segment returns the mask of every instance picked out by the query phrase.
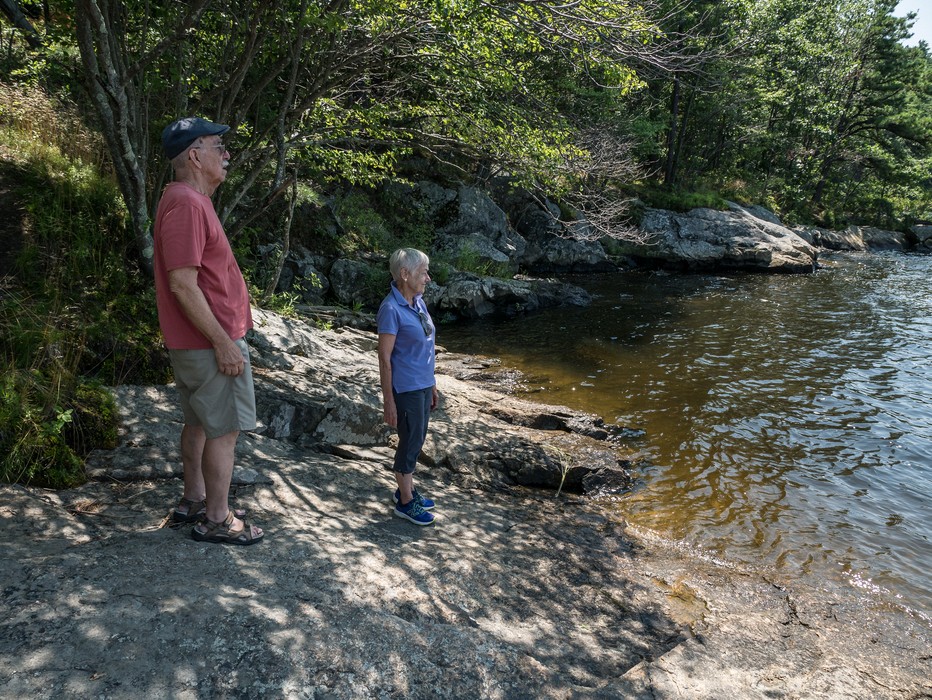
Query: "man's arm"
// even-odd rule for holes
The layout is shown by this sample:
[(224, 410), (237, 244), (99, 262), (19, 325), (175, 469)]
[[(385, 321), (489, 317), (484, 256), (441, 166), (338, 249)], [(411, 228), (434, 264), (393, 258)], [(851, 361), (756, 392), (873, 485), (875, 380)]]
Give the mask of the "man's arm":
[(244, 359), (239, 348), (222, 327), (212, 312), (202, 291), (197, 285), (198, 269), (194, 267), (186, 267), (168, 271), (169, 287), (184, 313), (191, 322), (208, 340), (214, 348), (220, 373), (237, 377), (244, 369)]

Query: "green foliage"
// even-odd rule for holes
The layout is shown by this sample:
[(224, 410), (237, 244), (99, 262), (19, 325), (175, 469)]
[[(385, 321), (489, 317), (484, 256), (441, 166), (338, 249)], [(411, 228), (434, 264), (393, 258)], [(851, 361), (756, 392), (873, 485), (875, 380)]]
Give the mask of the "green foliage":
[[(728, 39), (720, 59), (711, 56), (702, 81), (691, 75), (680, 80), (674, 146), (663, 150), (675, 160), (677, 185), (689, 189), (706, 180), (722, 191), (738, 190), (744, 200), (762, 204), (794, 220), (840, 226), (851, 220), (892, 228), (900, 226), (908, 212), (928, 207), (929, 195), (922, 171), (932, 166), (932, 91), (929, 86), (930, 57), (925, 49), (904, 47), (905, 21), (892, 15), (896, 4), (890, 0), (786, 0), (758, 2), (729, 2), (728, 30), (717, 35)], [(670, 123), (669, 107), (675, 83), (668, 81), (651, 85), (656, 99), (650, 109), (655, 121), (665, 116)]]
[(478, 251), (473, 246), (466, 244), (461, 247), (452, 262), (456, 269), (485, 277), (509, 277), (511, 273), (510, 263), (500, 262), (481, 257)]
[(69, 411), (73, 411), (73, 419), (63, 426), (63, 435), (68, 445), (80, 456), (86, 456), (92, 449), (113, 449), (117, 447), (118, 441), (117, 425), (118, 419), (116, 404), (110, 392), (99, 381), (82, 379), (77, 385), (71, 398)]
[(72, 412), (58, 404), (45, 406), (42, 401), (50, 392), (48, 379), (39, 373), (4, 370), (0, 377), (0, 425), (4, 426), (0, 432), (0, 449), (2, 453), (0, 464), (0, 480), (11, 483), (31, 484), (56, 488), (71, 487), (83, 481), (83, 465), (81, 460), (66, 443), (62, 433), (64, 426), (72, 420)]
[(696, 208), (708, 208), (720, 210), (727, 210), (727, 203), (718, 193), (705, 191), (686, 191), (676, 188), (671, 189), (654, 186), (641, 186), (634, 189), (641, 200), (648, 206), (653, 208), (666, 209), (679, 212), (686, 212)]
[(407, 189), (394, 186), (394, 183), (382, 183), (378, 189), (368, 189), (356, 188), (335, 199), (333, 214), (340, 232), (337, 241), (340, 255), (353, 255), (362, 252), (371, 252), (387, 255), (400, 247), (413, 247), (425, 251), (431, 247), (434, 237), (433, 223)]
[(383, 253), (392, 246), (393, 238), (384, 220), (375, 209), (368, 194), (360, 191), (353, 191), (338, 200), (334, 208), (334, 215), (342, 232), (339, 243), (342, 253), (351, 254), (363, 251), (374, 251)]
[(455, 271), (455, 266), (446, 260), (434, 258), (430, 262), (430, 275), (433, 281), (439, 285), (443, 286), (447, 284), (451, 276)]
[(0, 481), (53, 488), (69, 488), (85, 481), (83, 458), (94, 448), (113, 449), (117, 443), (117, 420), (115, 404), (111, 395), (97, 383), (83, 381), (74, 386), (68, 386), (74, 379), (65, 373), (56, 372), (54, 368), (21, 370), (7, 364), (0, 374), (0, 447)]
[(372, 309), (377, 309), (379, 304), (386, 294), (390, 284), (391, 278), (386, 266), (376, 266), (370, 265), (365, 276), (357, 301), (361, 302), (361, 307), (368, 307)]
[(294, 318), (298, 316), (297, 307), (300, 301), (300, 297), (298, 293), (294, 292), (279, 292), (268, 295), (262, 296), (262, 291), (254, 285), (250, 284), (249, 289), (250, 296), (254, 299), (263, 298), (262, 307), (275, 312), (282, 316), (290, 318)]
[(390, 245), (392, 250), (403, 247), (410, 247), (425, 251), (430, 249), (435, 239), (434, 223), (428, 214), (410, 194), (410, 190), (395, 186), (391, 183), (380, 186), (375, 198), (375, 205), (393, 238)]
[[(50, 97), (49, 92), (38, 84), (37, 74), (31, 66), (28, 71), (32, 75), (11, 82), (0, 81), (0, 143), (15, 142), (16, 146), (11, 152), (20, 157), (39, 157), (50, 152), (73, 161), (100, 164), (104, 162), (106, 150), (102, 134), (87, 127), (77, 106), (71, 98), (64, 96), (57, 99)], [(81, 86), (72, 85), (79, 94)]]
[(56, 110), (47, 108), (51, 101), (30, 90), (22, 100), (4, 100), (0, 145), (6, 157), (0, 161), (0, 180), (22, 216), (4, 222), (6, 240), (14, 242), (16, 275), (0, 297), (0, 479), (59, 488), (84, 481), (83, 459), (90, 450), (115, 446), (117, 417), (112, 399), (99, 383), (166, 381), (168, 373), (166, 358), (158, 347), (153, 287), (127, 259), (129, 247), (125, 211), (113, 182), (80, 156), (94, 150), (94, 138), (86, 138), (79, 129), (69, 131), (70, 111), (66, 104), (57, 110), (63, 121), (55, 122)]
[[(16, 335), (14, 330), (24, 324), (13, 316), (21, 309), (6, 297), (0, 297), (0, 320), (2, 324), (2, 364), (0, 368), (0, 472), (0, 480), (63, 486), (80, 482), (81, 462), (66, 443), (63, 434), (63, 427), (72, 420), (73, 410), (65, 406), (69, 387), (73, 381), (73, 355), (66, 356), (62, 335), (48, 325), (43, 328), (30, 328), (28, 333)], [(31, 346), (42, 353), (43, 364), (28, 365), (23, 359), (37, 360), (37, 352), (28, 355), (19, 354)]]
[(16, 185), (19, 198), (26, 203), (26, 235), (17, 268), (17, 279), (33, 291), (41, 291), (49, 296), (78, 292), (113, 278), (126, 278), (125, 265), (122, 259), (128, 247), (124, 211), (117, 191), (112, 182), (101, 177), (92, 166), (63, 156), (55, 146), (30, 148), (17, 174)]
[(137, 384), (165, 384), (172, 380), (171, 370), (167, 352), (162, 345), (158, 323), (154, 289), (151, 281), (135, 270), (132, 277), (117, 284), (112, 278), (101, 287), (103, 291), (89, 290), (82, 296), (80, 315), (85, 327), (83, 351), (78, 369), (81, 373), (98, 379), (108, 385), (128, 383)]
[[(408, 161), (466, 182), (502, 173), (558, 197), (575, 192), (598, 167), (588, 151), (591, 133), (613, 134), (658, 178), (689, 192), (705, 183), (722, 192), (738, 181), (749, 198), (803, 219), (835, 211), (837, 218), (899, 221), (930, 209), (928, 173), (932, 136), (928, 50), (902, 46), (906, 21), (893, 16), (895, 0), (746, 0), (634, 3), (618, 0), (583, 0), (565, 5), (532, 2), (474, 3), (451, 0), (356, 0), (338, 3), (275, 2), (214, 0), (182, 31), (188, 3), (124, 3), (118, 13), (103, 13), (107, 31), (93, 36), (104, 79), (107, 56), (125, 55), (128, 113), (103, 123), (131, 124), (128, 140), (138, 157), (149, 210), (167, 174), (157, 144), (160, 127), (181, 113), (195, 113), (231, 123), (234, 166), (217, 200), (232, 239), (266, 213), (258, 244), (274, 243), (287, 208), (279, 206), (281, 187), (292, 176), (321, 188), (356, 187), (370, 195)], [(77, 103), (80, 85), (99, 85), (80, 73), (73, 26), (86, 27), (86, 5), (56, 4), (41, 51), (30, 51), (20, 39), (0, 59), (6, 75)], [(318, 235), (338, 252), (389, 248), (399, 240), (424, 247), (433, 235), (417, 221), (394, 221), (398, 211), (373, 201), (345, 204), (346, 235)], [(127, 203), (136, 229), (146, 226), (138, 201)], [(124, 141), (113, 140), (111, 157), (117, 170)], [(123, 177), (123, 196), (133, 200), (127, 180)], [(94, 108), (117, 102), (97, 98)]]
[(0, 480), (60, 488), (74, 485), (84, 480), (82, 458), (95, 448), (115, 447), (117, 419), (112, 399), (96, 381), (78, 375), (80, 364), (89, 357), (75, 309), (57, 308), (39, 299), (8, 293), (0, 297), (0, 427)]

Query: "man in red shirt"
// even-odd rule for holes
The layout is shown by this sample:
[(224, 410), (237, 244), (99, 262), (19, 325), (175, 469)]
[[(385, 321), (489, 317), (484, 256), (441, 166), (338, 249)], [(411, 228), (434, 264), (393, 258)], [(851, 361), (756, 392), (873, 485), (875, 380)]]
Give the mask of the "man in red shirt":
[(192, 116), (172, 122), (162, 132), (162, 148), (172, 164), (176, 180), (166, 187), (158, 205), (154, 233), (154, 257), (156, 294), (160, 327), (170, 356), (184, 416), (180, 445), (184, 472), (184, 494), (172, 517), (175, 522), (195, 522), (192, 537), (199, 541), (249, 545), (262, 540), (263, 530), (242, 520), (243, 513), (230, 510), (228, 503), (238, 432), (256, 427), (255, 398), (247, 345), (243, 337), (253, 325), (247, 288), (210, 198), (225, 178), (230, 156), (220, 138), (230, 127)]

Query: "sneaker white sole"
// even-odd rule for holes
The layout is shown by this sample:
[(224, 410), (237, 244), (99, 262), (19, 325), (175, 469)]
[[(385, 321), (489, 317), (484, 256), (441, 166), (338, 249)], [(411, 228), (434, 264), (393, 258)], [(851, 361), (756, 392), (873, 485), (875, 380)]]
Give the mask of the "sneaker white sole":
[(421, 522), (404, 513), (395, 508), (394, 507), (393, 512), (395, 516), (405, 519), (414, 524), (420, 526), (425, 526), (432, 525), (434, 521), (433, 516), (430, 521), (425, 522)]

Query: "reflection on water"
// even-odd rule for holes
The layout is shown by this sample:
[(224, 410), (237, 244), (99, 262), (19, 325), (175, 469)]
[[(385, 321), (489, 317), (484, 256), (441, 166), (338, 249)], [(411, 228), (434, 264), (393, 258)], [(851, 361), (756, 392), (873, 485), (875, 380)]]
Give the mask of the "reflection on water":
[(928, 529), (932, 516), (929, 494), (932, 463), (932, 301), (927, 290), (932, 257), (862, 255), (833, 258), (818, 274), (801, 276), (624, 274), (572, 280), (597, 296), (592, 307), (551, 310), (511, 321), (484, 321), (441, 329), (440, 342), (452, 350), (491, 355), (525, 372), (536, 399), (599, 413), (604, 419), (647, 431), (640, 448), (651, 458), (638, 487), (620, 506), (631, 523), (689, 543), (723, 559), (771, 567), (798, 578), (853, 582), (895, 597), (914, 610), (932, 615), (932, 553)]

